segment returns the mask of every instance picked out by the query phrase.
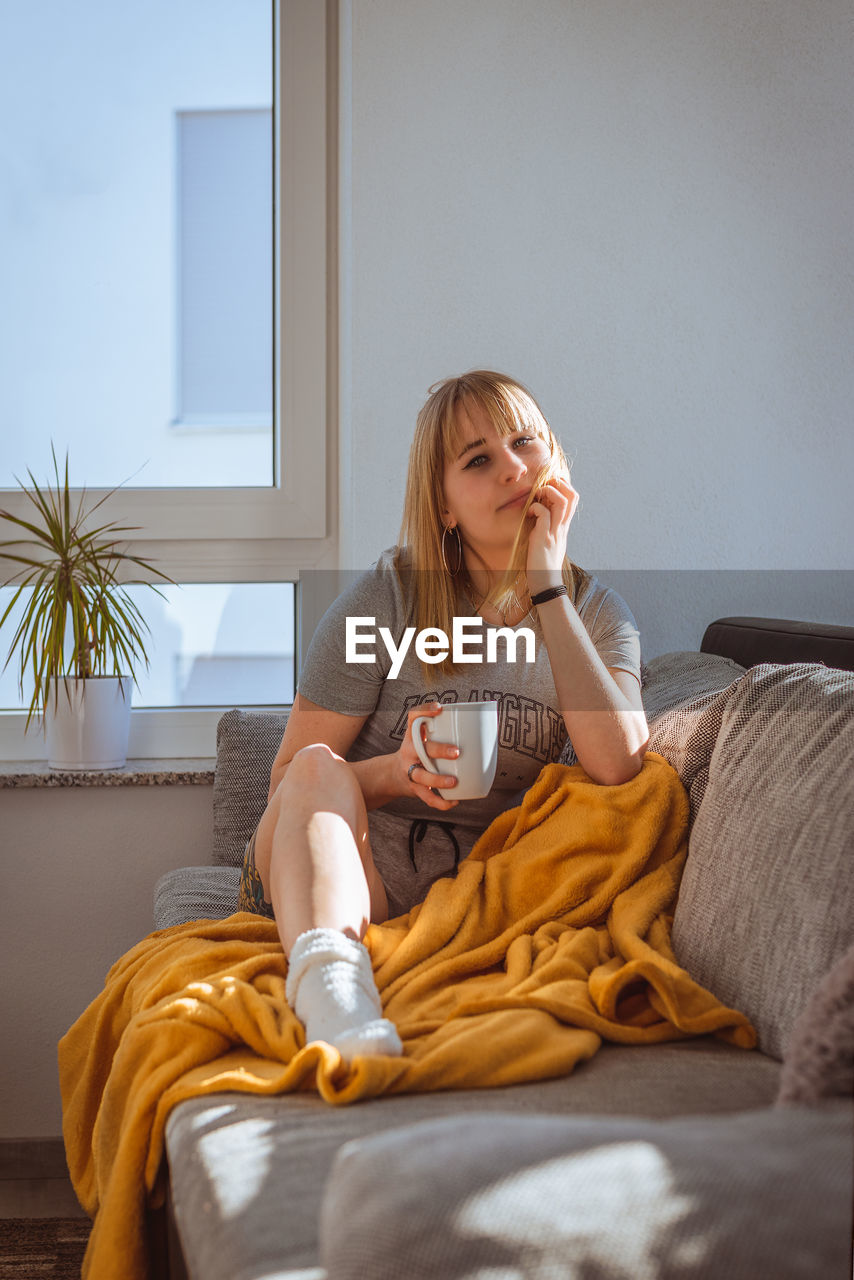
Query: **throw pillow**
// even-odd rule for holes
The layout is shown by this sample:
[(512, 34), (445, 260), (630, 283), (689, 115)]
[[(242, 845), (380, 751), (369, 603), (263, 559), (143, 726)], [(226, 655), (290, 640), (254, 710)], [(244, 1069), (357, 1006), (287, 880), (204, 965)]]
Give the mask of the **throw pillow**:
[(777, 1105), (811, 1104), (827, 1098), (841, 1096), (854, 1097), (854, 946), (852, 946), (825, 976), (812, 998), (797, 1020), (786, 1048)]
[(678, 773), (689, 795), (690, 807), (689, 824), (693, 823), (705, 793), (712, 754), (731, 689), (744, 672), (744, 668), (727, 658), (699, 653), (673, 653), (659, 656), (650, 663), (648, 682), (644, 689), (643, 698), (650, 731), (649, 749), (663, 755)]
[(826, 972), (854, 941), (854, 879), (849, 868), (854, 830), (854, 674), (814, 664), (762, 665), (750, 669), (729, 692), (711, 761), (707, 788), (696, 818), (674, 918), (673, 943), (680, 964), (724, 1002), (745, 1012), (757, 1028), (760, 1049), (779, 1060), (798, 1016)]
[[(729, 659), (717, 655), (686, 651), (660, 655), (644, 666), (643, 702), (650, 731), (649, 749), (663, 756), (676, 769), (689, 795), (691, 820), (696, 816), (705, 788), (711, 758), (729, 688), (744, 672), (744, 668)], [(560, 759), (563, 764), (576, 763), (571, 743), (567, 741)]]
[(657, 656), (645, 667), (642, 694), (645, 712), (651, 726), (671, 712), (682, 706), (692, 704), (702, 698), (713, 696), (727, 688), (736, 679), (744, 673), (745, 668), (730, 659), (718, 655), (689, 651), (680, 651)]
[(287, 713), (266, 713), (232, 710), (221, 716), (217, 730), (217, 753), (213, 792), (213, 862), (220, 865), (241, 866), (245, 847), (266, 807), (271, 769), (287, 723)]

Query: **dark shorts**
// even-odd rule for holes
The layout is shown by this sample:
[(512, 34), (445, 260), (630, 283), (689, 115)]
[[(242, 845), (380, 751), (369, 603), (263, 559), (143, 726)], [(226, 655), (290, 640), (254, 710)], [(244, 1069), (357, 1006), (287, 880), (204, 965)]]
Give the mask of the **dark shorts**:
[(255, 864), (255, 842), (257, 832), (253, 832), (246, 846), (239, 887), (238, 910), (247, 912), (274, 919), (274, 911), (271, 903), (266, 900), (260, 875)]

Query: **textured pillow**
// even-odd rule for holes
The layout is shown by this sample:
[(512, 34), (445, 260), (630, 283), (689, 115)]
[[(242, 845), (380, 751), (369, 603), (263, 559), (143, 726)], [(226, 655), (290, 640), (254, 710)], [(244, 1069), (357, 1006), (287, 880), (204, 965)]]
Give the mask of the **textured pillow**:
[(745, 668), (730, 659), (716, 655), (689, 651), (680, 651), (656, 656), (645, 668), (642, 695), (645, 712), (651, 726), (670, 713), (686, 705), (692, 705), (702, 698), (709, 698), (725, 689), (744, 673)]
[(245, 846), (266, 807), (271, 769), (287, 723), (287, 713), (266, 713), (232, 710), (222, 716), (217, 727), (217, 753), (213, 791), (213, 862), (220, 865), (238, 866), (242, 864)]
[(836, 963), (826, 975), (806, 1007), (798, 1018), (791, 1036), (787, 1042), (777, 1105), (810, 1104), (828, 1098), (841, 1096), (854, 1097), (854, 945)]
[(690, 807), (690, 824), (694, 822), (706, 788), (710, 763), (725, 707), (735, 682), (744, 674), (744, 669), (731, 660), (715, 655), (686, 652), (662, 655), (650, 662), (643, 698), (650, 731), (648, 749), (663, 755), (678, 773), (689, 795)]
[(689, 853), (674, 916), (673, 945), (680, 963), (724, 1002), (745, 1012), (757, 1028), (760, 1048), (779, 1060), (797, 1017), (828, 970), (854, 941), (854, 877), (850, 871), (854, 836), (854, 674), (812, 664), (762, 665), (750, 669), (729, 691), (711, 761), (707, 789), (692, 830)]
[(693, 1117), (661, 1122), (597, 1117), (478, 1115), (415, 1124), (345, 1144), (336, 1157), (320, 1212), (320, 1252), (326, 1280), (506, 1280), (610, 1277), (617, 1280), (811, 1280), (849, 1275), (852, 1174), (851, 1112), (838, 1103), (829, 1111), (765, 1109), (733, 1116)]
[[(678, 773), (689, 795), (692, 822), (700, 805), (708, 776), (708, 769), (729, 688), (744, 672), (744, 668), (728, 659), (714, 655), (686, 651), (660, 655), (644, 666), (643, 702), (650, 730), (649, 749), (663, 755)], [(574, 751), (568, 741), (559, 762), (566, 764), (575, 763)]]

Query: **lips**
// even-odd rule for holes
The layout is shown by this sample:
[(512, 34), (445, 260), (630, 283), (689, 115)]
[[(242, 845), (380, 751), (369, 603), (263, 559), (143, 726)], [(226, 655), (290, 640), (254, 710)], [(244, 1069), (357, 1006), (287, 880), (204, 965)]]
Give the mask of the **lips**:
[(527, 500), (531, 492), (529, 488), (520, 492), (512, 498), (500, 506), (499, 510), (518, 507), (521, 508)]

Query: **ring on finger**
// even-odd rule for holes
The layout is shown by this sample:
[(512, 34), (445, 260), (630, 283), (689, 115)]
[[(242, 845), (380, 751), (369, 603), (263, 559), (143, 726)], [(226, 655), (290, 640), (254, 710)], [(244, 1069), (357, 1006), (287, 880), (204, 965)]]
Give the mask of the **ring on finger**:
[(420, 761), (412, 762), (407, 771), (407, 776), (409, 781), (412, 782), (412, 774), (414, 769), (420, 766)]

